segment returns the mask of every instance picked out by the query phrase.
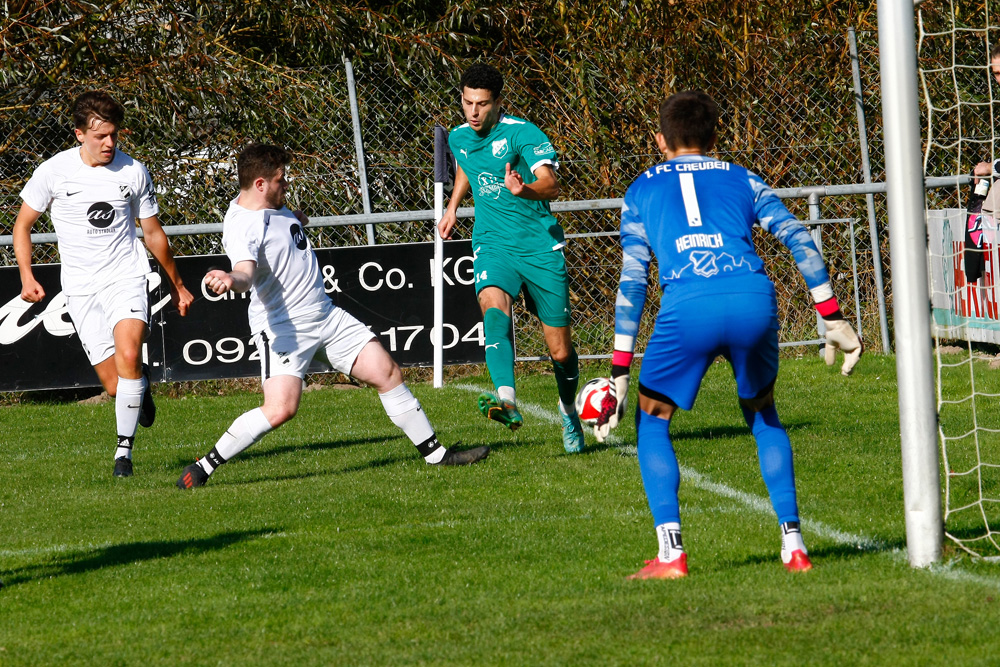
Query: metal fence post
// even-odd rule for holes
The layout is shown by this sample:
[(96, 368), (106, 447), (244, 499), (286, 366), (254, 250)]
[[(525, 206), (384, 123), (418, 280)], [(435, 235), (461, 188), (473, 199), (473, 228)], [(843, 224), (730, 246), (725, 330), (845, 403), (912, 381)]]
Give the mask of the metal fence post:
[[(354, 74), (351, 60), (344, 55), (343, 59), (345, 68), (352, 120), (355, 148), (359, 177), (359, 186), (361, 191), (364, 214), (372, 214), (369, 193), (365, 158)], [(368, 245), (375, 245), (374, 225), (370, 223), (366, 225)]]
[[(883, 268), (873, 194), (869, 193), (866, 198), (870, 237), (872, 246), (872, 258), (877, 299), (883, 350), (888, 355), (890, 348), (883, 278)], [(860, 76), (860, 64), (854, 27), (849, 27), (848, 34), (854, 86), (854, 94), (861, 153), (864, 182), (868, 184), (872, 183), (868, 142)]]
[[(819, 193), (813, 192), (808, 195), (807, 201), (810, 221), (816, 221), (821, 219), (820, 200)], [(810, 232), (814, 242), (822, 257), (823, 253), (821, 229), (819, 225), (813, 225)], [(816, 313), (817, 331), (820, 338), (824, 338), (826, 330), (825, 323), (822, 316)], [(821, 354), (825, 353), (821, 344), (819, 348)]]

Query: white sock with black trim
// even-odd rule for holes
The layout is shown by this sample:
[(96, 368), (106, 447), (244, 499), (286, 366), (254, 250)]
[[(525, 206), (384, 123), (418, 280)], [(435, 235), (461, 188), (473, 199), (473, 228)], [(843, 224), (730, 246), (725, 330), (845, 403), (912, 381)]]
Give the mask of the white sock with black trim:
[(260, 407), (240, 415), (219, 439), (211, 452), (198, 462), (207, 474), (211, 474), (215, 469), (256, 442), (273, 428)]
[(447, 449), (438, 443), (435, 433), (420, 404), (403, 382), (396, 387), (384, 393), (380, 393), (379, 397), (387, 414), (393, 423), (404, 432), (428, 464), (436, 464), (445, 456)]
[(144, 378), (134, 379), (127, 379), (119, 377), (115, 402), (116, 424), (119, 444), (115, 452), (114, 459), (125, 457), (131, 459), (133, 442), (138, 426), (139, 415), (144, 391), (146, 387)]
[(680, 523), (674, 522), (668, 522), (656, 526), (656, 531), (659, 548), (658, 557), (661, 562), (668, 562), (678, 559), (684, 552), (681, 536), (681, 530)]
[(781, 550), (782, 558), (784, 562), (788, 562), (793, 552), (800, 549), (804, 554), (808, 554), (801, 532), (800, 522), (794, 522), (790, 521), (780, 524), (782, 537)]

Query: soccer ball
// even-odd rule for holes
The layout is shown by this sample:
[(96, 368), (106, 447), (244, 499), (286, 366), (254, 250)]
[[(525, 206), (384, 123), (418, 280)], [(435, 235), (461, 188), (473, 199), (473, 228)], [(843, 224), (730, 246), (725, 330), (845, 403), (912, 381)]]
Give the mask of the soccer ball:
[(596, 424), (598, 418), (601, 413), (601, 407), (604, 397), (609, 394), (616, 397), (616, 391), (614, 383), (608, 378), (601, 377), (588, 381), (578, 393), (575, 402), (575, 406), (582, 423), (592, 426)]

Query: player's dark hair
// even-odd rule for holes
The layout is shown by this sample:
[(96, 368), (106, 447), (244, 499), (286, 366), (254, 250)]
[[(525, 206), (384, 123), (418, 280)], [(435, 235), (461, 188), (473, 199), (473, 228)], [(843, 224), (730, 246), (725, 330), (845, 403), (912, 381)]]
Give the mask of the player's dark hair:
[(481, 63), (477, 63), (469, 67), (463, 74), (460, 81), (460, 90), (467, 88), (473, 89), (488, 90), (492, 93), (492, 97), (494, 101), (500, 98), (503, 88), (504, 82), (501, 73), (494, 67), (490, 65)]
[(269, 179), (275, 175), (280, 168), (290, 163), (292, 159), (292, 153), (284, 148), (274, 145), (259, 143), (255, 143), (244, 149), (238, 157), (237, 168), (239, 185), (241, 190), (249, 189), (258, 178)]
[(711, 148), (716, 138), (716, 130), (720, 112), (717, 103), (707, 94), (699, 90), (693, 90), (674, 94), (662, 103), (659, 110), (660, 131), (664, 136), (667, 146), (672, 150), (682, 147), (696, 147), (706, 152)]
[(990, 54), (990, 58), (991, 62), (994, 58), (1000, 57), (1000, 43), (996, 43), (992, 48)]
[(124, 118), (124, 108), (107, 92), (94, 90), (86, 92), (78, 96), (73, 103), (72, 118), (75, 128), (84, 131), (89, 128), (93, 117), (116, 126), (120, 127)]

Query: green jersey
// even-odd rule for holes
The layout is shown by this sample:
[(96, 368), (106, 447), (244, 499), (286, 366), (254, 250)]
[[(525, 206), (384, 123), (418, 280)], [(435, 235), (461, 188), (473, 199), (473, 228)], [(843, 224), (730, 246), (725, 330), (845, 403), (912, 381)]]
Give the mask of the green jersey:
[(548, 201), (529, 200), (515, 196), (504, 186), (506, 164), (519, 173), (527, 185), (537, 180), (532, 171), (543, 165), (558, 168), (556, 151), (546, 136), (535, 124), (502, 113), (498, 121), (485, 136), (481, 136), (466, 123), (455, 128), (449, 135), (449, 148), (469, 180), (476, 211), (472, 239), (474, 248), (480, 246), (498, 248), (524, 255), (544, 253), (562, 247), (565, 243), (562, 229), (551, 212)]

